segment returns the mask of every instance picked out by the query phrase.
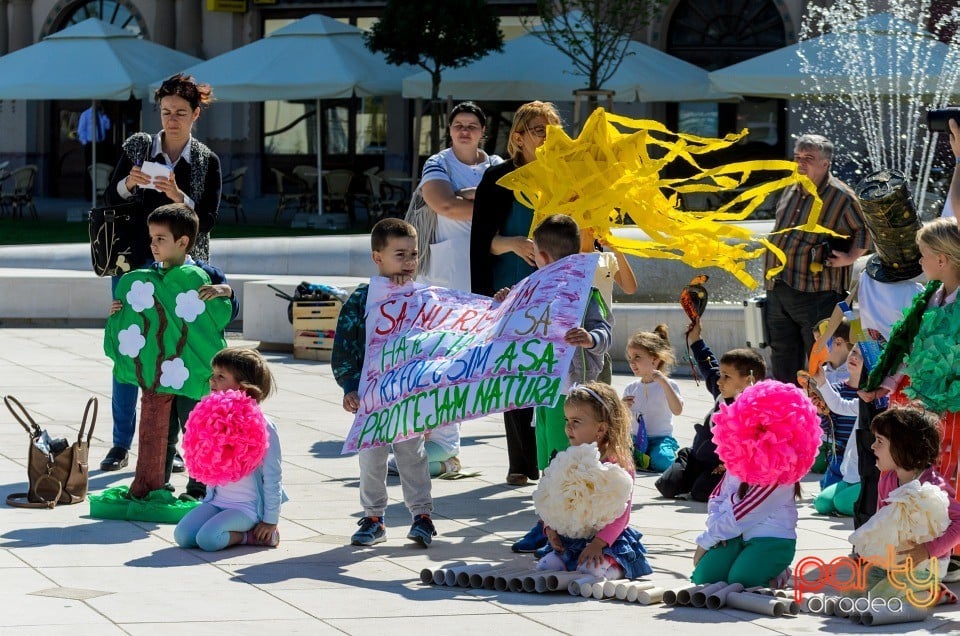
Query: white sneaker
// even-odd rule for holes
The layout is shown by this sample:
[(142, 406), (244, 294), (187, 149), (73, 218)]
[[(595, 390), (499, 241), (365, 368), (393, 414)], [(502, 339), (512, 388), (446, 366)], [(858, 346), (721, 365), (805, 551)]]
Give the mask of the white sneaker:
[(460, 460), (456, 456), (442, 462), (442, 474), (452, 473), (456, 473), (460, 472), (462, 466)]
[(943, 583), (951, 583), (960, 581), (960, 556), (951, 556), (947, 571), (941, 579)]

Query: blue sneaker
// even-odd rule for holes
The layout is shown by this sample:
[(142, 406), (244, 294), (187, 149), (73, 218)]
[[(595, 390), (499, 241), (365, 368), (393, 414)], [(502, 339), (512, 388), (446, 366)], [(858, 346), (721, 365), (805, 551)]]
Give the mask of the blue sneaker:
[(408, 533), (407, 538), (419, 544), (425, 548), (429, 546), (432, 541), (432, 537), (437, 535), (434, 525), (429, 515), (421, 514), (416, 516)]
[(371, 546), (386, 541), (386, 531), (381, 517), (364, 517), (356, 523), (361, 527), (352, 535), (351, 544), (357, 546)]
[(544, 530), (543, 522), (538, 520), (537, 524), (512, 546), (512, 551), (518, 553), (530, 553), (534, 552), (548, 543)]

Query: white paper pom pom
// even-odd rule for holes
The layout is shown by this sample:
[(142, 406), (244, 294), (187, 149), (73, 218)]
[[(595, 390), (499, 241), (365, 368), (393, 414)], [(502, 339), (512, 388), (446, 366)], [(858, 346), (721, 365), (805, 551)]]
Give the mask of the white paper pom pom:
[(895, 549), (909, 541), (915, 544), (926, 543), (941, 535), (947, 528), (950, 522), (948, 511), (949, 502), (946, 493), (935, 485), (913, 480), (893, 490), (887, 498), (888, 504), (882, 508), (866, 523), (850, 535), (850, 540), (857, 553), (864, 558), (886, 557), (889, 545)]
[(629, 473), (617, 465), (602, 463), (596, 444), (582, 444), (558, 453), (545, 470), (533, 495), (536, 512), (545, 524), (564, 536), (571, 538), (591, 538), (601, 529), (622, 515), (632, 494), (633, 480)]

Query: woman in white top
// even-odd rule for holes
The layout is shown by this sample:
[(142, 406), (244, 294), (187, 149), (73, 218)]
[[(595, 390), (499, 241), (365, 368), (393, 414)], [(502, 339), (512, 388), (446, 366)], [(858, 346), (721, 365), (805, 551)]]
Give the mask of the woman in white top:
[(471, 278), (469, 257), (474, 193), (486, 169), (503, 162), (499, 156), (487, 154), (479, 147), (485, 133), (486, 116), (477, 105), (468, 101), (455, 106), (448, 117), (450, 147), (430, 157), (423, 167), (420, 189), (424, 200), (437, 215), (436, 233), (430, 247), (428, 269), (418, 277), (417, 282), (470, 292)]

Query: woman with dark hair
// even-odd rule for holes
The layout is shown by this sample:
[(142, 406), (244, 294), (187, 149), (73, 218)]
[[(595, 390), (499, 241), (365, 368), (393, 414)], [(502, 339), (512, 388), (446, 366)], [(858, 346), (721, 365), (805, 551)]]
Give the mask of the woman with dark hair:
[[(209, 261), (209, 233), (217, 219), (221, 193), (221, 168), (218, 156), (192, 136), (192, 129), (202, 110), (213, 101), (213, 90), (208, 84), (198, 84), (194, 78), (178, 74), (164, 81), (155, 93), (155, 101), (160, 113), (162, 130), (154, 135), (142, 132), (133, 134), (124, 142), (118, 164), (104, 194), (106, 205), (114, 205), (139, 200), (142, 230), (134, 240), (128, 253), (123, 255), (130, 269), (138, 269), (153, 262), (146, 218), (157, 207), (172, 203), (183, 203), (195, 211), (199, 219), (199, 234), (190, 255), (196, 260)], [(101, 464), (101, 470), (114, 471), (126, 466), (136, 424), (137, 386), (119, 383), (114, 378), (112, 395), (113, 427), (113, 446)], [(153, 179), (140, 168), (147, 161), (163, 164), (170, 168), (170, 177)], [(114, 290), (120, 276), (113, 276)], [(182, 463), (175, 468), (182, 471)]]
[[(430, 242), (426, 268), (419, 273), (418, 282), (469, 292), (471, 285), (470, 263), (463, 258), (470, 251), (470, 238), (474, 216), (474, 192), (486, 170), (503, 162), (499, 156), (486, 154), (479, 146), (485, 134), (486, 116), (476, 104), (468, 101), (460, 103), (452, 109), (448, 119), (450, 147), (428, 158), (423, 167), (420, 185), (420, 192), (424, 201), (436, 214), (436, 229)], [(419, 226), (417, 231), (424, 232)]]
[[(533, 210), (522, 205), (516, 200), (512, 191), (496, 184), (500, 178), (525, 164), (536, 160), (536, 149), (545, 142), (548, 125), (559, 125), (561, 121), (555, 106), (548, 102), (535, 101), (522, 105), (515, 113), (508, 140), (509, 160), (485, 173), (476, 191), (474, 220), (470, 244), (470, 256), (473, 293), (491, 296), (499, 289), (513, 286), (534, 271), (533, 245), (528, 236), (533, 217)], [(534, 430), (532, 426), (533, 408), (504, 412), (509, 467), (506, 479), (507, 483), (520, 486), (539, 478)]]

